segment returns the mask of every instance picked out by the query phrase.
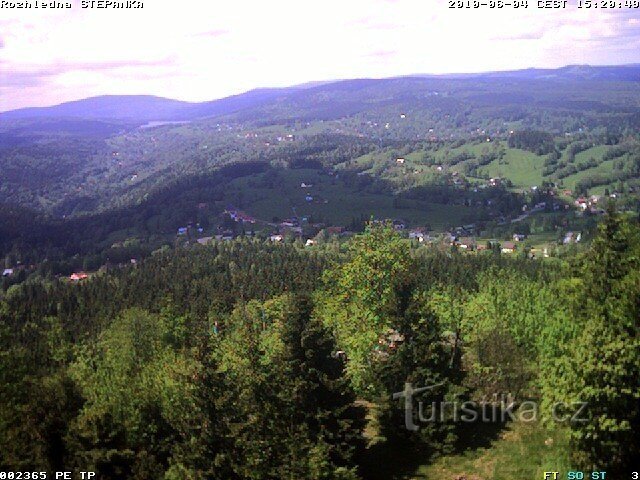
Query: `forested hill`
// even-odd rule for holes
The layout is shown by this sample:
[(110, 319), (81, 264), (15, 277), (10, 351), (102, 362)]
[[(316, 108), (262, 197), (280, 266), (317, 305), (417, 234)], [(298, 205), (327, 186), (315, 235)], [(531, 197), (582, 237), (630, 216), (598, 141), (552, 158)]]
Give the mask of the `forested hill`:
[(137, 96), (133, 95), (127, 96), (107, 95), (64, 103), (56, 106), (27, 108), (1, 113), (0, 120), (10, 120), (44, 118), (75, 118), (113, 120), (170, 120), (178, 117), (180, 111), (188, 107), (190, 103), (153, 96)]
[[(639, 337), (638, 224), (610, 210), (591, 249), (568, 265), (561, 261), (540, 262), (497, 255), (462, 255), (441, 253), (402, 239), (390, 226), (374, 225), (342, 246), (332, 242), (309, 249), (302, 245), (265, 243), (246, 239), (160, 252), (140, 264), (99, 274), (78, 284), (58, 279), (32, 279), (0, 293), (0, 467), (6, 471), (94, 470), (100, 479), (160, 479), (262, 480), (279, 478), (331, 480), (397, 480), (409, 478), (537, 478), (554, 469), (604, 471), (613, 478), (623, 478), (639, 455), (637, 399)], [(407, 385), (436, 387), (415, 401), (416, 431), (407, 429), (405, 403), (393, 399)], [(560, 401), (565, 406), (588, 402), (580, 421), (547, 424)], [(490, 412), (500, 408), (496, 399), (507, 395), (515, 400), (512, 416), (459, 421), (471, 412)], [(498, 442), (509, 444), (511, 454), (499, 463), (479, 456)], [(530, 419), (523, 400), (538, 402), (541, 416)], [(440, 413), (435, 421), (418, 409), (417, 400)], [(464, 399), (461, 412), (450, 399)]]
[(26, 119), (76, 118), (111, 121), (116, 120), (134, 122), (161, 121), (184, 121), (232, 113), (241, 109), (255, 107), (295, 89), (257, 89), (245, 93), (207, 102), (195, 103), (175, 100), (153, 96), (137, 95), (109, 95), (96, 97), (64, 103), (56, 106), (27, 108), (0, 113), (0, 121)]
[[(521, 104), (543, 105), (548, 107), (554, 103), (557, 108), (576, 108), (579, 104), (571, 103), (581, 99), (593, 101), (593, 108), (597, 104), (622, 107), (625, 103), (603, 87), (602, 83), (640, 82), (640, 65), (616, 66), (599, 66), (577, 65), (554, 69), (533, 69), (475, 74), (445, 75), (421, 75), (384, 79), (343, 80), (276, 89), (258, 89), (221, 99), (198, 103), (192, 103), (151, 96), (103, 96), (70, 102), (51, 107), (29, 108), (0, 113), (0, 121), (23, 119), (60, 118), (74, 118), (139, 121), (182, 121), (240, 113), (243, 120), (268, 115), (284, 118), (312, 119), (335, 118), (395, 104), (408, 110), (416, 100), (430, 100), (437, 109), (439, 105), (433, 97), (439, 95), (455, 101), (464, 101), (468, 106), (481, 105), (489, 99), (498, 105)], [(616, 89), (627, 91), (634, 86), (617, 85)], [(639, 105), (637, 100), (628, 106)]]

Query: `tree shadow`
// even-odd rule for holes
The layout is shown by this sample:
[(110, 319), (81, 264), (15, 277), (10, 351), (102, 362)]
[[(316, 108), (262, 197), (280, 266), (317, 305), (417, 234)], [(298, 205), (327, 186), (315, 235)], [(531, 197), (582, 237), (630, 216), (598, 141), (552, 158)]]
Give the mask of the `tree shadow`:
[(509, 425), (509, 421), (503, 421), (503, 410), (497, 407), (484, 412), (480, 409), (476, 410), (478, 417), (476, 422), (457, 422), (455, 431), (457, 438), (449, 452), (443, 454), (432, 450), (426, 447), (421, 449), (416, 448), (412, 445), (381, 439), (373, 443), (361, 454), (359, 459), (360, 473), (364, 480), (415, 480), (425, 478), (419, 474), (420, 467), (430, 464), (440, 456), (445, 455), (459, 455), (473, 450), (490, 448), (495, 441), (499, 439), (502, 433)]
[[(500, 420), (494, 421), (485, 421), (479, 420), (472, 423), (459, 423), (456, 431), (457, 435), (457, 440), (454, 446), (455, 450), (454, 453), (459, 454), (470, 450), (474, 450), (482, 448), (489, 448), (493, 442), (499, 439), (500, 435), (508, 426), (508, 422)], [(501, 415), (502, 411), (498, 408), (497, 415)]]
[(400, 480), (414, 478), (417, 471), (420, 466), (428, 463), (432, 456), (429, 452), (421, 451), (395, 443), (382, 440), (370, 446), (363, 453), (359, 463), (361, 477), (365, 480)]

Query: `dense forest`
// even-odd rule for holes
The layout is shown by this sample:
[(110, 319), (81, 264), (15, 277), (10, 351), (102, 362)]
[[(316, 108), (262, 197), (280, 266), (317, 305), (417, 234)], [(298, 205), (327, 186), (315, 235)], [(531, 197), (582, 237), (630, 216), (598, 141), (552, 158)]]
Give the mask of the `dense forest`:
[[(459, 412), (443, 410), (440, 421), (420, 423), (422, 412), (410, 412), (421, 428), (407, 431), (405, 404), (392, 396), (408, 384), (437, 386), (424, 395), (425, 402), (447, 401), (492, 402), (504, 395), (511, 395), (518, 411), (528, 401), (538, 401), (542, 412), (584, 401), (586, 421), (558, 423), (545, 414), (538, 428), (559, 431), (567, 438), (566, 463), (576, 468), (607, 470), (612, 479), (627, 473), (640, 453), (638, 304), (640, 235), (636, 220), (609, 209), (589, 250), (573, 259), (540, 262), (521, 257), (511, 259), (492, 251), (473, 256), (416, 245), (383, 224), (375, 223), (347, 243), (328, 242), (315, 248), (246, 239), (178, 249), (154, 255), (138, 265), (103, 273), (79, 284), (34, 277), (1, 293), (0, 330), (3, 348), (0, 360), (0, 465), (3, 470), (93, 470), (102, 478), (174, 479), (289, 478), (327, 479), (394, 478), (379, 466), (384, 450), (404, 450), (424, 462), (468, 448), (467, 440), (478, 424), (455, 421)], [(377, 428), (378, 443), (372, 442), (371, 427)]]

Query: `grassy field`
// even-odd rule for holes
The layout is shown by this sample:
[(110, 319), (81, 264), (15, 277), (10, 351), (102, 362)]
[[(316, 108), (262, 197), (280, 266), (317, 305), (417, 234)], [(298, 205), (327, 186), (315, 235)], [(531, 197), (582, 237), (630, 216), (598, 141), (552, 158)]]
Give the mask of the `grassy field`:
[[(524, 150), (508, 148), (503, 141), (501, 146), (505, 148), (506, 153), (503, 159), (494, 161), (478, 170), (481, 175), (510, 179), (516, 189), (524, 189), (534, 186), (540, 186), (544, 180), (554, 180), (554, 176), (543, 176), (545, 157)], [(418, 150), (403, 156), (405, 164), (401, 166), (394, 164), (393, 159), (382, 158), (380, 154), (368, 154), (356, 159), (350, 164), (351, 168), (366, 168), (375, 175), (383, 164), (389, 173), (400, 171), (421, 175), (429, 175), (434, 173), (434, 168), (423, 165), (424, 151)], [(432, 157), (439, 163), (447, 163), (447, 159), (463, 153), (468, 153), (478, 157), (486, 150), (494, 148), (493, 144), (478, 142), (466, 144), (455, 148), (444, 147), (435, 152), (427, 152), (427, 155)], [(573, 189), (578, 181), (587, 176), (597, 174), (610, 174), (615, 160), (610, 160), (601, 163), (596, 167), (579, 172), (563, 179), (564, 188)], [(604, 154), (612, 147), (604, 145), (598, 145), (575, 155), (575, 164), (584, 163), (593, 158), (600, 162)], [(451, 167), (451, 171), (461, 171), (465, 161)], [(604, 191), (604, 187), (599, 189)]]
[[(243, 210), (261, 220), (272, 221), (273, 217), (286, 218), (296, 214), (298, 217), (311, 216), (317, 221), (339, 225), (347, 225), (355, 218), (400, 218), (415, 226), (428, 224), (437, 229), (461, 224), (474, 215), (475, 209), (457, 205), (446, 205), (403, 200), (403, 208), (394, 208), (394, 197), (389, 194), (375, 194), (347, 186), (341, 181), (315, 170), (305, 169), (283, 170), (272, 185), (267, 185), (262, 174), (247, 178), (236, 179), (227, 186), (224, 197), (235, 206), (242, 205)], [(312, 184), (312, 188), (301, 188), (302, 182)], [(312, 196), (313, 200), (307, 202), (306, 195)]]
[(566, 188), (573, 189), (578, 181), (582, 179), (591, 175), (604, 174), (610, 174), (613, 170), (613, 165), (616, 160), (612, 159), (601, 163), (597, 166), (577, 173), (564, 178), (563, 183)]
[(488, 165), (479, 170), (484, 174), (493, 177), (505, 178), (511, 180), (514, 186), (523, 188), (541, 184), (543, 180), (542, 172), (544, 167), (544, 158), (533, 153), (518, 149), (513, 149), (507, 148), (505, 157), (501, 160), (495, 160)]

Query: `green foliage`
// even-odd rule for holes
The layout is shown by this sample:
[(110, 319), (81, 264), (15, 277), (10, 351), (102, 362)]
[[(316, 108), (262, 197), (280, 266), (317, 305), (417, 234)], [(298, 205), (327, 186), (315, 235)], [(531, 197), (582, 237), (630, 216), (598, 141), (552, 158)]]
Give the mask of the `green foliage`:
[(426, 295), (419, 292), (408, 298), (396, 327), (403, 338), (401, 344), (387, 354), (387, 358), (376, 367), (387, 394), (380, 399), (379, 423), (383, 434), (389, 443), (404, 445), (412, 449), (420, 450), (428, 454), (451, 452), (456, 439), (455, 428), (448, 411), (446, 418), (439, 417), (442, 413), (439, 409), (435, 415), (438, 421), (421, 424), (416, 418), (415, 423), (420, 425), (418, 432), (412, 432), (406, 429), (404, 403), (391, 398), (393, 393), (402, 391), (408, 382), (415, 388), (440, 385), (423, 396), (415, 399), (424, 401), (427, 406), (423, 415), (429, 417), (432, 413), (431, 402), (453, 401), (457, 395), (464, 393), (460, 386), (461, 374), (457, 360), (456, 345), (443, 339), (437, 317), (431, 312)]
[(355, 398), (343, 373), (341, 361), (332, 356), (335, 347), (331, 338), (319, 322), (310, 318), (311, 306), (306, 298), (284, 296), (262, 303), (254, 302), (239, 306), (230, 317), (218, 350), (220, 369), (224, 373), (227, 393), (232, 401), (231, 416), (234, 420), (230, 428), (236, 455), (232, 461), (233, 470), (239, 478), (291, 478), (330, 479), (353, 478), (353, 456), (359, 445), (363, 423), (363, 413), (353, 405)]
[(510, 148), (517, 148), (527, 150), (535, 153), (539, 155), (545, 155), (551, 153), (555, 148), (554, 140), (552, 135), (546, 132), (534, 131), (518, 131), (509, 136), (508, 144)]
[(165, 333), (159, 318), (139, 310), (131, 310), (124, 313), (103, 333), (95, 344), (81, 347), (76, 360), (70, 367), (70, 374), (77, 384), (85, 401), (83, 408), (72, 424), (69, 433), (70, 442), (76, 448), (74, 464), (92, 469), (107, 477), (120, 475), (135, 478), (158, 478), (166, 468), (173, 452), (174, 444), (197, 429), (198, 412), (194, 385), (191, 380), (197, 374), (199, 367), (192, 359), (172, 349), (164, 340)]
[[(469, 373), (469, 382), (480, 397), (491, 397), (495, 395), (510, 394), (517, 398), (532, 394), (533, 381), (536, 377), (536, 367), (541, 356), (547, 353), (548, 338), (558, 334), (556, 326), (569, 325), (564, 305), (556, 293), (556, 286), (533, 281), (521, 273), (507, 270), (492, 269), (478, 276), (478, 292), (469, 295), (463, 306), (463, 313), (455, 312), (461, 337), (466, 344), (464, 361)], [(445, 318), (451, 308), (446, 305), (457, 300), (448, 298), (451, 293), (444, 292), (432, 300), (444, 305), (438, 309)]]
[[(443, 384), (416, 400), (430, 401), (476, 398), (506, 392), (543, 401), (543, 412), (556, 402), (589, 401), (588, 423), (569, 425), (575, 464), (617, 472), (632, 465), (638, 450), (638, 359), (639, 235), (635, 223), (611, 211), (588, 253), (552, 262), (496, 255), (454, 254), (410, 243), (388, 226), (375, 223), (345, 244), (329, 243), (308, 248), (295, 244), (275, 244), (245, 239), (202, 247), (166, 249), (135, 266), (108, 271), (79, 284), (33, 277), (0, 293), (0, 466), (5, 470), (93, 468), (104, 478), (227, 480), (289, 478), (357, 480), (366, 455), (410, 451), (431, 463), (433, 454), (450, 455), (454, 446), (473, 447), (463, 432), (446, 419), (412, 432), (405, 430), (403, 405), (390, 397), (407, 383), (418, 386)], [(376, 445), (364, 446), (364, 402), (376, 413), (367, 431), (379, 426)], [(549, 459), (542, 430), (530, 443), (512, 447)], [(525, 471), (506, 464), (501, 468), (476, 471)], [(564, 436), (565, 426), (552, 435)], [(514, 453), (512, 463), (523, 461)]]
[(409, 245), (389, 226), (370, 224), (364, 234), (356, 237), (350, 245), (350, 255), (349, 260), (326, 274), (324, 281), (325, 288), (318, 298), (319, 309), (318, 314), (325, 325), (333, 331), (339, 348), (345, 352), (348, 359), (347, 372), (353, 383), (355, 389), (362, 395), (369, 395), (375, 392), (377, 387), (371, 366), (375, 357), (375, 348), (383, 334), (395, 326), (400, 292), (407, 285), (410, 268)]
[(580, 327), (567, 344), (557, 344), (560, 354), (543, 364), (544, 377), (543, 388), (548, 407), (559, 401), (569, 406), (578, 402), (587, 402), (586, 421), (571, 423), (575, 462), (587, 468), (600, 468), (616, 474), (622, 474), (640, 454), (640, 442), (638, 436), (640, 424), (640, 392), (637, 385), (640, 374), (640, 343), (638, 339), (638, 320), (640, 313), (637, 302), (640, 286), (638, 272), (638, 239), (638, 229), (610, 208), (606, 220), (600, 225), (599, 233), (586, 257), (582, 269), (585, 283), (578, 300), (573, 302), (573, 313)]

